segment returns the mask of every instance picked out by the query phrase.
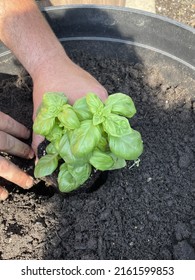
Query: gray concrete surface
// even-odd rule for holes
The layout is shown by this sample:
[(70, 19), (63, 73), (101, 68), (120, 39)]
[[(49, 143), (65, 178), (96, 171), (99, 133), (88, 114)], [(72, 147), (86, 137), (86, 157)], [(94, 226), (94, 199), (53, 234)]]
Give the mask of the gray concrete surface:
[(195, 28), (195, 0), (139, 0), (122, 0), (124, 1), (118, 0), (93, 0), (89, 1), (85, 0), (76, 0), (72, 1), (66, 0), (37, 0), (40, 6), (60, 5), (67, 4), (76, 4), (87, 3), (103, 5), (103, 4), (110, 5), (124, 6), (132, 8), (139, 9), (166, 16), (177, 21), (191, 26)]
[(195, 0), (155, 0), (156, 6), (156, 13), (171, 18), (195, 28)]

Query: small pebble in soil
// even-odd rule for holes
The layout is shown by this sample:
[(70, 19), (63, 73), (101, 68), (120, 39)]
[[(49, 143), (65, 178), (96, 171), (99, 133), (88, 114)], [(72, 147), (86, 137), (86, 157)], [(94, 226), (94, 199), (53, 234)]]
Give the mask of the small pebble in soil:
[(167, 99), (165, 102), (165, 107), (163, 108), (168, 109), (169, 109), (169, 101)]
[(152, 179), (153, 178), (149, 177), (147, 179), (147, 183), (149, 183)]

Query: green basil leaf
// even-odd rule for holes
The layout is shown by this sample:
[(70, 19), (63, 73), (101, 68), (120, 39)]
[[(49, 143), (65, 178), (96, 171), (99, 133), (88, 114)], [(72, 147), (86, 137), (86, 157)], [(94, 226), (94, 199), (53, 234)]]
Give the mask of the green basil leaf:
[(103, 112), (98, 113), (100, 112), (96, 113), (95, 113), (93, 117), (93, 125), (97, 125), (102, 123), (105, 119), (105, 118), (102, 113)]
[(48, 154), (52, 154), (53, 155), (58, 153), (53, 143), (49, 143), (46, 148), (46, 153)]
[(86, 97), (86, 101), (89, 107), (90, 111), (94, 114), (98, 111), (102, 110), (104, 108), (104, 104), (103, 103), (98, 96), (93, 93), (88, 93)]
[(43, 104), (46, 109), (51, 113), (53, 117), (57, 117), (57, 116), (62, 109), (63, 105), (67, 103), (68, 99), (67, 98), (64, 94), (65, 93), (51, 92), (47, 92), (49, 93), (45, 93), (43, 97)]
[(91, 164), (93, 166), (98, 170), (104, 171), (109, 169), (113, 166), (114, 162), (113, 158), (108, 154), (97, 149), (95, 149), (89, 161)]
[(100, 140), (97, 145), (97, 148), (102, 151), (105, 152), (108, 148), (108, 142), (106, 138), (102, 136)]
[(104, 107), (102, 111), (102, 115), (105, 117), (108, 117), (110, 115), (112, 107), (111, 105), (108, 105)]
[(78, 188), (79, 186), (74, 178), (68, 170), (68, 168), (67, 164), (62, 164), (60, 168), (60, 171), (58, 175), (58, 181), (59, 189), (61, 192), (65, 192), (67, 193), (72, 191)]
[(110, 95), (107, 99), (105, 103), (106, 106), (104, 107), (110, 106), (112, 107), (111, 112), (114, 113), (119, 114), (126, 117), (131, 118), (136, 113), (136, 109), (133, 101), (131, 97), (127, 96), (126, 94), (120, 93), (117, 93)]
[(77, 100), (76, 101), (73, 106), (73, 108), (77, 115), (80, 121), (86, 120), (88, 119), (92, 119), (93, 116), (90, 110), (89, 111), (89, 106), (88, 106), (86, 101), (86, 97), (82, 97), (84, 98), (81, 98)]
[(91, 173), (91, 165), (88, 163), (78, 166), (76, 165), (68, 165), (68, 170), (74, 178), (76, 181), (76, 182), (79, 186), (83, 184), (89, 177)]
[(96, 125), (103, 123), (105, 120), (107, 116), (108, 118), (111, 112), (111, 106), (106, 106), (108, 107), (104, 107), (97, 110), (95, 114), (94, 112), (93, 120), (93, 124)]
[(34, 174), (35, 178), (39, 178), (44, 177), (53, 173), (53, 171), (57, 168), (58, 164), (58, 157), (55, 153), (54, 155), (46, 155), (39, 159), (39, 160), (35, 167)]
[(98, 143), (101, 137), (101, 131), (99, 127), (100, 126), (94, 126), (92, 120), (86, 120), (81, 122), (81, 124), (79, 128), (74, 130), (70, 138), (70, 144), (71, 150), (74, 156), (79, 157), (84, 157), (88, 155), (95, 147)]
[(143, 150), (143, 144), (140, 133), (138, 131), (134, 130), (131, 131), (133, 132), (129, 134), (124, 136), (120, 137), (109, 136), (109, 142), (110, 150), (117, 156), (124, 159), (129, 160), (136, 160), (142, 154)]
[(103, 127), (106, 132), (110, 135), (117, 137), (120, 137), (131, 133), (132, 132), (132, 128), (130, 126), (128, 119), (127, 119), (124, 117), (116, 115), (111, 113), (105, 120), (103, 123)]
[(53, 142), (53, 144), (57, 152), (59, 153), (59, 144), (61, 139), (57, 139), (57, 140)]
[(59, 153), (60, 155), (66, 163), (71, 163), (75, 161), (76, 160), (74, 156), (71, 151), (70, 146), (69, 138), (67, 133), (65, 133), (61, 139), (59, 143)]
[(72, 107), (73, 106), (68, 105), (64, 105), (66, 106), (63, 106), (63, 111), (58, 114), (58, 118), (60, 122), (64, 125), (65, 128), (69, 130), (78, 128), (80, 126), (80, 122), (77, 116)]
[(110, 153), (110, 156), (113, 158), (114, 162), (113, 166), (108, 170), (111, 170), (120, 169), (125, 167), (126, 166), (126, 162), (125, 159), (117, 157), (112, 153)]
[(35, 120), (33, 125), (33, 129), (35, 133), (40, 135), (44, 136), (48, 135), (53, 128), (55, 123), (55, 117), (51, 116), (51, 115), (47, 110), (46, 108), (42, 107)]
[(46, 139), (50, 141), (51, 142), (61, 139), (63, 133), (63, 129), (59, 127), (59, 124), (57, 124), (56, 121), (52, 129), (49, 133), (49, 134), (46, 135)]

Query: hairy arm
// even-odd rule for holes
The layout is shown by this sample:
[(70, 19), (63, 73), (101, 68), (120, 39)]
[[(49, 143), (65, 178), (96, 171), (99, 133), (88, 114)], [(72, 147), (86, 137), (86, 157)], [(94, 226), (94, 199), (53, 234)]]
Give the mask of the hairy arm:
[(24, 0), (20, 1), (12, 0), (0, 0), (0, 38), (4, 43), (15, 55), (33, 78), (36, 72), (41, 66), (44, 63), (51, 57), (62, 55), (64, 56), (64, 51), (61, 45), (58, 41), (45, 20), (44, 19), (36, 4), (34, 0)]
[(65, 93), (69, 99), (69, 102), (72, 103), (77, 99), (83, 96), (88, 92), (92, 91), (98, 95), (101, 99), (105, 99), (108, 96), (106, 90), (88, 73), (72, 62), (66, 54), (63, 48), (36, 5), (35, 1), (31, 0), (15, 1), (17, 0), (0, 0), (0, 7), (1, 14), (0, 19), (0, 38), (15, 55), (23, 65), (32, 77), (34, 85), (34, 111), (36, 112), (37, 108), (41, 102), (43, 93), (47, 91), (60, 91)]

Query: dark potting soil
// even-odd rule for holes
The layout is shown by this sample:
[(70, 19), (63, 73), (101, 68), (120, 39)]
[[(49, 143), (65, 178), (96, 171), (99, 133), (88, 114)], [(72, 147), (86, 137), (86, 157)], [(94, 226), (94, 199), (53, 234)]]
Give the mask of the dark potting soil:
[[(195, 259), (195, 104), (191, 94), (185, 87), (182, 80), (178, 85), (165, 79), (161, 74), (160, 70), (154, 67), (146, 68), (141, 63), (131, 64), (127, 62), (121, 62), (116, 58), (91, 57), (90, 53), (85, 55), (81, 52), (72, 52), (72, 58), (93, 75), (112, 93), (117, 92), (123, 92), (130, 95), (133, 99), (137, 108), (137, 114), (132, 120), (132, 127), (141, 132), (144, 143), (144, 150), (139, 167), (132, 167), (132, 161), (123, 169), (109, 172), (107, 179), (100, 188), (87, 192), (63, 196), (44, 186), (44, 182), (39, 182), (30, 191), (23, 191), (14, 185), (0, 178), (0, 185), (4, 185), (12, 192), (6, 201), (0, 203), (0, 259)], [(2, 80), (0, 86), (0, 110), (10, 115), (30, 128), (32, 127), (32, 87), (31, 80), (26, 74), (21, 77), (8, 77)], [(33, 173), (34, 162), (13, 157), (9, 158), (28, 172)]]

